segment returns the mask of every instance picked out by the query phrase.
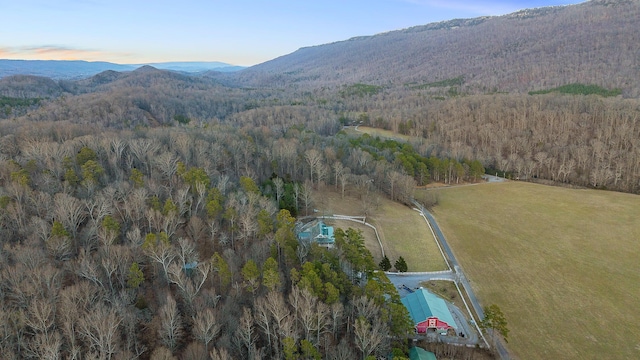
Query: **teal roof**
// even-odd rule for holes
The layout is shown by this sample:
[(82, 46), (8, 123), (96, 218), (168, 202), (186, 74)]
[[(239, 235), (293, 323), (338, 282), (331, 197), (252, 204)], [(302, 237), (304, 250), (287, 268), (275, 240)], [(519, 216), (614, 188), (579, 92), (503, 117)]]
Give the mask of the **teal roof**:
[(436, 317), (440, 320), (445, 322), (452, 327), (457, 328), (456, 324), (451, 314), (445, 301), (441, 298), (425, 289), (421, 288), (401, 299), (402, 302), (409, 312), (415, 324), (417, 324), (425, 320), (430, 317)]
[(425, 350), (419, 347), (413, 347), (410, 349), (409, 354), (410, 360), (437, 360), (437, 359), (434, 353)]
[(335, 243), (334, 228), (326, 225), (323, 221), (317, 220), (304, 224), (300, 224), (296, 230), (298, 239), (308, 241), (313, 241), (322, 244), (331, 244)]

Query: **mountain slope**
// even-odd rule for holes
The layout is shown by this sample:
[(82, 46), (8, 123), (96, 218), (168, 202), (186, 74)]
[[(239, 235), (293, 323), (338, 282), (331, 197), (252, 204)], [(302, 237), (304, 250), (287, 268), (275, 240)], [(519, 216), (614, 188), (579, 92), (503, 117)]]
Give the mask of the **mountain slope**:
[(599, 0), (576, 5), (525, 10), (504, 16), (454, 20), (385, 33), (373, 36), (359, 37), (336, 43), (303, 48), (293, 53), (252, 67), (227, 77), (226, 80), (244, 86), (281, 86), (294, 83), (302, 85), (322, 86), (347, 84), (361, 82), (379, 84), (421, 84), (464, 76), (466, 91), (475, 92), (498, 91), (528, 91), (553, 87), (574, 82), (593, 83), (609, 88), (622, 88), (624, 96), (637, 96), (640, 83), (640, 54), (637, 46), (640, 42), (637, 26), (640, 15), (640, 2), (624, 0)]

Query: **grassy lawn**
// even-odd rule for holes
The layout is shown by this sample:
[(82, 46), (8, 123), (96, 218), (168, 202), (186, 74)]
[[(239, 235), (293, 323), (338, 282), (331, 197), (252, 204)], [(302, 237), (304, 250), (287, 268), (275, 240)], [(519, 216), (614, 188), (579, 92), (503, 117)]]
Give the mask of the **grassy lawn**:
[(640, 357), (640, 221), (640, 196), (604, 191), (569, 189), (517, 182), (491, 184), (433, 190), (439, 193), (439, 203), (433, 212), (483, 305), (498, 304), (506, 315), (511, 330), (508, 348), (521, 359), (593, 359), (597, 358), (628, 359)]
[(401, 256), (407, 261), (409, 271), (435, 271), (447, 269), (445, 262), (427, 225), (418, 212), (398, 203), (387, 201), (383, 201), (372, 223), (376, 226), (385, 246), (385, 250), (392, 264)]
[[(447, 269), (444, 261), (428, 227), (420, 215), (415, 211), (403, 205), (391, 201), (381, 197), (377, 208), (367, 221), (377, 227), (386, 254), (392, 264), (397, 260), (399, 256), (403, 256), (408, 264), (409, 271), (434, 271)], [(362, 214), (359, 200), (354, 196), (345, 196), (345, 200), (341, 199), (340, 194), (331, 190), (327, 189), (316, 196), (317, 201), (316, 207), (320, 214), (336, 214), (357, 216)], [(380, 248), (374, 233), (370, 228), (362, 226), (366, 246), (372, 253), (377, 264), (381, 259)], [(345, 225), (336, 225), (347, 227), (360, 228), (356, 222), (340, 221)]]
[(464, 312), (465, 316), (468, 317), (464, 303), (461, 298), (454, 283), (450, 281), (428, 281), (420, 284), (423, 287), (429, 290), (433, 293), (448, 301), (452, 303)]
[(326, 222), (328, 225), (343, 229), (344, 230), (351, 228), (356, 229), (361, 231), (365, 240), (365, 246), (372, 254), (377, 263), (379, 263), (382, 257), (382, 253), (374, 231), (373, 229), (363, 224), (357, 222), (346, 220), (327, 220)]

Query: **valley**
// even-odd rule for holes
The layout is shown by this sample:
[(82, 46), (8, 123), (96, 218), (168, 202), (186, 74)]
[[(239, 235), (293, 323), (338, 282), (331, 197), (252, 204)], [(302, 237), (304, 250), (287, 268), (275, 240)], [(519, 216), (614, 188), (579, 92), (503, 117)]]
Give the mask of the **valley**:
[[(574, 5), (527, 9), (503, 15), (450, 20), (307, 47), (245, 69), (214, 62), (141, 63), (130, 67), (112, 63), (77, 61), (53, 62), (0, 60), (0, 352), (2, 359), (345, 359), (381, 359), (393, 352), (399, 359), (410, 357), (407, 339), (415, 336), (418, 324), (383, 270), (443, 271), (446, 264), (414, 201), (432, 211), (482, 305), (502, 309), (508, 328), (507, 354), (480, 347), (460, 348), (446, 343), (426, 344), (440, 359), (537, 358), (637, 358), (640, 333), (637, 303), (640, 175), (640, 59), (637, 52), (640, 2), (629, 0), (593, 0)], [(361, 217), (378, 229), (343, 219), (326, 219), (320, 239), (301, 236), (300, 223), (333, 213)], [(433, 282), (427, 286), (447, 298), (454, 298), (452, 287)], [(486, 174), (506, 179), (500, 182), (484, 182)]]

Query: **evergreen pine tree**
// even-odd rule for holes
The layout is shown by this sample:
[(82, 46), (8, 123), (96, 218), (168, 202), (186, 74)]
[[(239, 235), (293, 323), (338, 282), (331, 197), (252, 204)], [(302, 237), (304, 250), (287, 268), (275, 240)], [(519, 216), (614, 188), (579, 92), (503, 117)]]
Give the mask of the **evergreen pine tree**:
[(392, 266), (391, 265), (390, 261), (386, 255), (384, 257), (379, 264), (379, 268), (383, 271), (387, 271), (391, 269)]
[(401, 255), (395, 263), (394, 266), (398, 272), (407, 272), (408, 270), (408, 266), (406, 262), (402, 256)]

